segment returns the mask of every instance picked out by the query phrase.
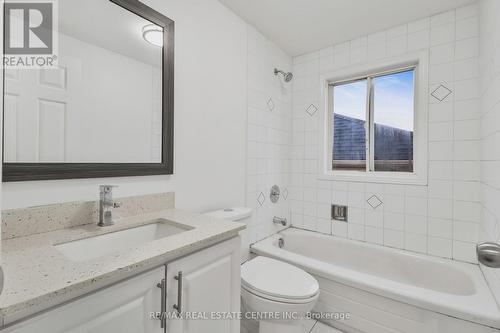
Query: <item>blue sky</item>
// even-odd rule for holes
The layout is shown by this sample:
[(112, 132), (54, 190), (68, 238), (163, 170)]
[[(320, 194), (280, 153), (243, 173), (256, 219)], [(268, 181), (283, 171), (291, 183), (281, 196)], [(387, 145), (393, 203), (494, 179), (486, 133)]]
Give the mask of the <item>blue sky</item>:
[[(414, 99), (414, 71), (407, 71), (374, 78), (372, 82), (374, 86), (374, 93), (375, 97), (374, 101), (375, 119), (376, 123), (406, 130), (413, 131), (414, 121), (413, 117)], [(334, 112), (338, 114), (347, 116), (359, 119), (366, 120), (366, 106), (367, 84), (366, 79), (348, 84), (336, 86), (334, 90)]]

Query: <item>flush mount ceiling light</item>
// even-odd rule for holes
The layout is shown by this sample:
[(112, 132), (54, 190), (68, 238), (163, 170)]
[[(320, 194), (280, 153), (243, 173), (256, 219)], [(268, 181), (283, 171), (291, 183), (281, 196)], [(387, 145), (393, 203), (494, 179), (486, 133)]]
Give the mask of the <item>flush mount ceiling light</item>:
[(142, 32), (143, 38), (149, 43), (156, 46), (161, 47), (163, 46), (163, 28), (154, 24), (150, 24), (143, 27)]

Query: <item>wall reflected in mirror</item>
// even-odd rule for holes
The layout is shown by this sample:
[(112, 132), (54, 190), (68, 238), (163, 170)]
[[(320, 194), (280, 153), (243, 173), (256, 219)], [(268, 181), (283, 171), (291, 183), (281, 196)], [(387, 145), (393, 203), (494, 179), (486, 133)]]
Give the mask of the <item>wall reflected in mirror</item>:
[(57, 69), (23, 70), (5, 70), (4, 145), (4, 163), (162, 163), (162, 48), (163, 32), (161, 27), (107, 0), (59, 0), (59, 65)]

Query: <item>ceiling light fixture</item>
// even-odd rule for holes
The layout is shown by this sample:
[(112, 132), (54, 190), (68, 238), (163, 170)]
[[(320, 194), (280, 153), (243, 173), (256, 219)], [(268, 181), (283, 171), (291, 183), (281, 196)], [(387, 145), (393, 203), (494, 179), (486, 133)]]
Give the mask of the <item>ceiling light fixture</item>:
[(149, 43), (156, 46), (161, 47), (163, 46), (163, 28), (159, 26), (154, 24), (150, 24), (143, 27), (142, 32), (143, 38)]

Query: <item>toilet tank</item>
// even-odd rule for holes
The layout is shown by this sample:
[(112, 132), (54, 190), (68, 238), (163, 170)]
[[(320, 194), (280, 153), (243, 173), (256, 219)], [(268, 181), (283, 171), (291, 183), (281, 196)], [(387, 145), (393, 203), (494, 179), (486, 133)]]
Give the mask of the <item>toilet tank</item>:
[[(235, 222), (242, 223), (247, 225), (251, 222), (252, 211), (250, 208), (240, 207), (236, 207), (232, 208), (228, 208), (210, 212), (205, 214), (206, 215), (216, 218), (228, 220)], [(250, 252), (250, 241), (249, 232), (247, 228), (239, 233), (241, 240), (241, 261), (242, 263), (248, 260)]]
[(217, 218), (224, 219), (236, 222), (247, 224), (251, 217), (252, 211), (250, 208), (240, 207), (235, 207), (233, 208), (227, 208), (219, 210), (206, 213), (206, 215)]

